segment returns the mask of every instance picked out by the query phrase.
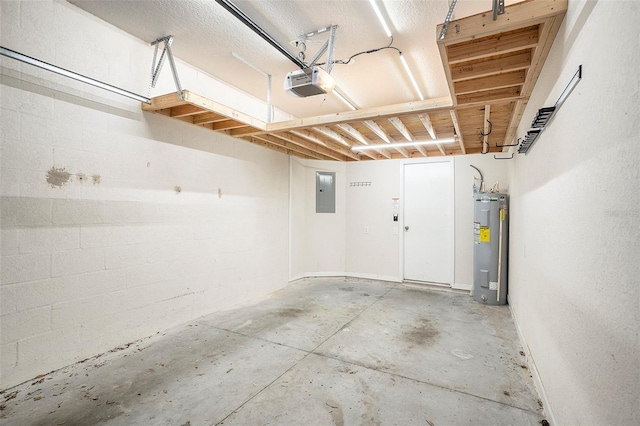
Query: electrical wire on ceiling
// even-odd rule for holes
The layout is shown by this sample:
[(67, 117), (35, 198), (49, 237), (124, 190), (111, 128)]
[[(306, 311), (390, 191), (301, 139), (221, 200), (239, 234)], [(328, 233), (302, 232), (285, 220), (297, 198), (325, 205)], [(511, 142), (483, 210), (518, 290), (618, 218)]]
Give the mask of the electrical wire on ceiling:
[[(389, 44), (385, 46), (364, 51), (356, 53), (352, 55), (346, 59), (342, 59), (333, 61), (333, 64), (338, 64), (345, 65), (350, 63), (352, 59), (356, 57), (361, 55), (375, 53), (384, 50), (389, 49), (396, 50), (399, 54), (403, 54), (401, 50), (394, 46), (392, 46), (393, 42), (393, 38), (392, 36)], [(315, 64), (321, 66), (327, 64), (326, 63), (321, 63)]]

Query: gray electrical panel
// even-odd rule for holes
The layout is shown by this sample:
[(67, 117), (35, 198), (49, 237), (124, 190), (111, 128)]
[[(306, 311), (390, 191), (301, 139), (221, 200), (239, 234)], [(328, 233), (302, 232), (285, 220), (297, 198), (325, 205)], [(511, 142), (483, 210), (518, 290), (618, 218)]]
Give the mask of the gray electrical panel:
[(508, 195), (496, 193), (482, 193), (474, 195), (474, 270), (473, 299), (478, 302), (493, 305), (507, 304), (508, 214)]
[(335, 213), (335, 172), (316, 172), (316, 213)]

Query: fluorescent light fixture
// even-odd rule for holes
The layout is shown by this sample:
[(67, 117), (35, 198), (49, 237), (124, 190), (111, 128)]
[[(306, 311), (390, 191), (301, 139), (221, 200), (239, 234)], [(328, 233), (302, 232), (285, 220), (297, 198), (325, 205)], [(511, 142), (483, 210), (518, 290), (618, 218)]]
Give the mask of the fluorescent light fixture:
[(444, 138), (432, 140), (428, 140), (408, 142), (399, 143), (377, 144), (364, 146), (360, 145), (351, 147), (351, 151), (358, 152), (368, 150), (396, 148), (409, 147), (415, 147), (420, 146), (441, 144), (454, 143), (457, 141), (456, 137), (452, 137), (450, 138)]
[(401, 52), (400, 55), (400, 59), (413, 85), (416, 92), (418, 93), (420, 100), (424, 100), (424, 97), (407, 63), (405, 58)]
[(332, 92), (335, 96), (352, 110), (357, 110), (357, 108), (349, 101), (342, 95), (336, 90), (332, 90), (334, 91)]
[(376, 0), (370, 0), (370, 3), (376, 14), (387, 36), (388, 37), (392, 37), (392, 34), (376, 2)]

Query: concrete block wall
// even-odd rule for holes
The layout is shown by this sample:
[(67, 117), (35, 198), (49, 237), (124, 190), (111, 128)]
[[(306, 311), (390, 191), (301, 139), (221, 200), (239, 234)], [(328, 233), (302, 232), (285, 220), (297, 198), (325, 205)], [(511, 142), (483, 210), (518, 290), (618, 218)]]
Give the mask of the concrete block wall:
[[(31, 378), (211, 312), (259, 298), (287, 284), (288, 278), (289, 157), (157, 115), (142, 113), (139, 103), (2, 57), (1, 75), (0, 260), (0, 390)], [(148, 45), (61, 1), (4, 1), (0, 3), (2, 45), (9, 48), (144, 95), (153, 51)], [(180, 77), (185, 88), (202, 93), (221, 83), (180, 62)], [(232, 101), (263, 113), (263, 105), (239, 92)], [(155, 96), (167, 92), (166, 79), (172, 80), (167, 68)]]

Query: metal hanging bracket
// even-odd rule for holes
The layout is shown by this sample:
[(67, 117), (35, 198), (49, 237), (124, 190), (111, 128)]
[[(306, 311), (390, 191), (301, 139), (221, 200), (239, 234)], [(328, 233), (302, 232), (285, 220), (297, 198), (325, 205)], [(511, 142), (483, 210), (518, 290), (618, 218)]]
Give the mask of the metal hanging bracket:
[(439, 36), (439, 40), (443, 40), (445, 38), (449, 24), (453, 16), (453, 14), (457, 1), (458, 0), (452, 0), (450, 7), (445, 19), (444, 23)]
[(507, 147), (518, 146), (521, 141), (520, 138), (519, 138), (517, 142), (514, 144), (507, 144), (499, 145), (496, 141), (496, 147), (500, 148)]
[[(184, 94), (179, 79), (177, 71), (171, 49), (171, 45), (173, 41), (173, 37), (169, 35), (160, 38), (151, 43), (151, 46), (155, 46), (151, 69), (151, 72), (149, 89), (154, 88), (156, 84), (166, 58), (168, 58), (177, 93), (181, 99), (184, 99)], [(164, 43), (164, 47), (158, 61), (156, 62), (158, 52), (160, 43)]]
[(325, 64), (325, 70), (330, 74), (334, 64), (335, 40), (335, 34), (338, 27), (337, 25), (332, 25), (321, 29), (301, 35), (295, 40), (290, 43), (294, 44), (299, 50), (299, 59), (304, 63), (305, 57), (305, 51), (307, 47), (307, 42), (313, 37), (328, 32), (329, 36), (308, 63), (305, 64), (309, 68), (314, 66), (326, 51), (327, 57)]
[(486, 122), (488, 122), (489, 128), (488, 132), (486, 133), (480, 132), (480, 136), (484, 137), (489, 136), (492, 132), (492, 122), (490, 120), (486, 119)]
[[(489, 154), (490, 150), (490, 145), (488, 141), (481, 141), (482, 143), (482, 148), (480, 153), (483, 155)], [(486, 150), (485, 152), (485, 148), (486, 146)]]
[(514, 155), (513, 151), (510, 156), (511, 157), (499, 157), (495, 155), (492, 157), (497, 160), (508, 160), (513, 159)]
[(496, 21), (498, 16), (504, 14), (505, 12), (504, 8), (505, 8), (504, 0), (493, 0), (493, 4), (492, 9), (493, 14), (492, 17), (493, 21)]

